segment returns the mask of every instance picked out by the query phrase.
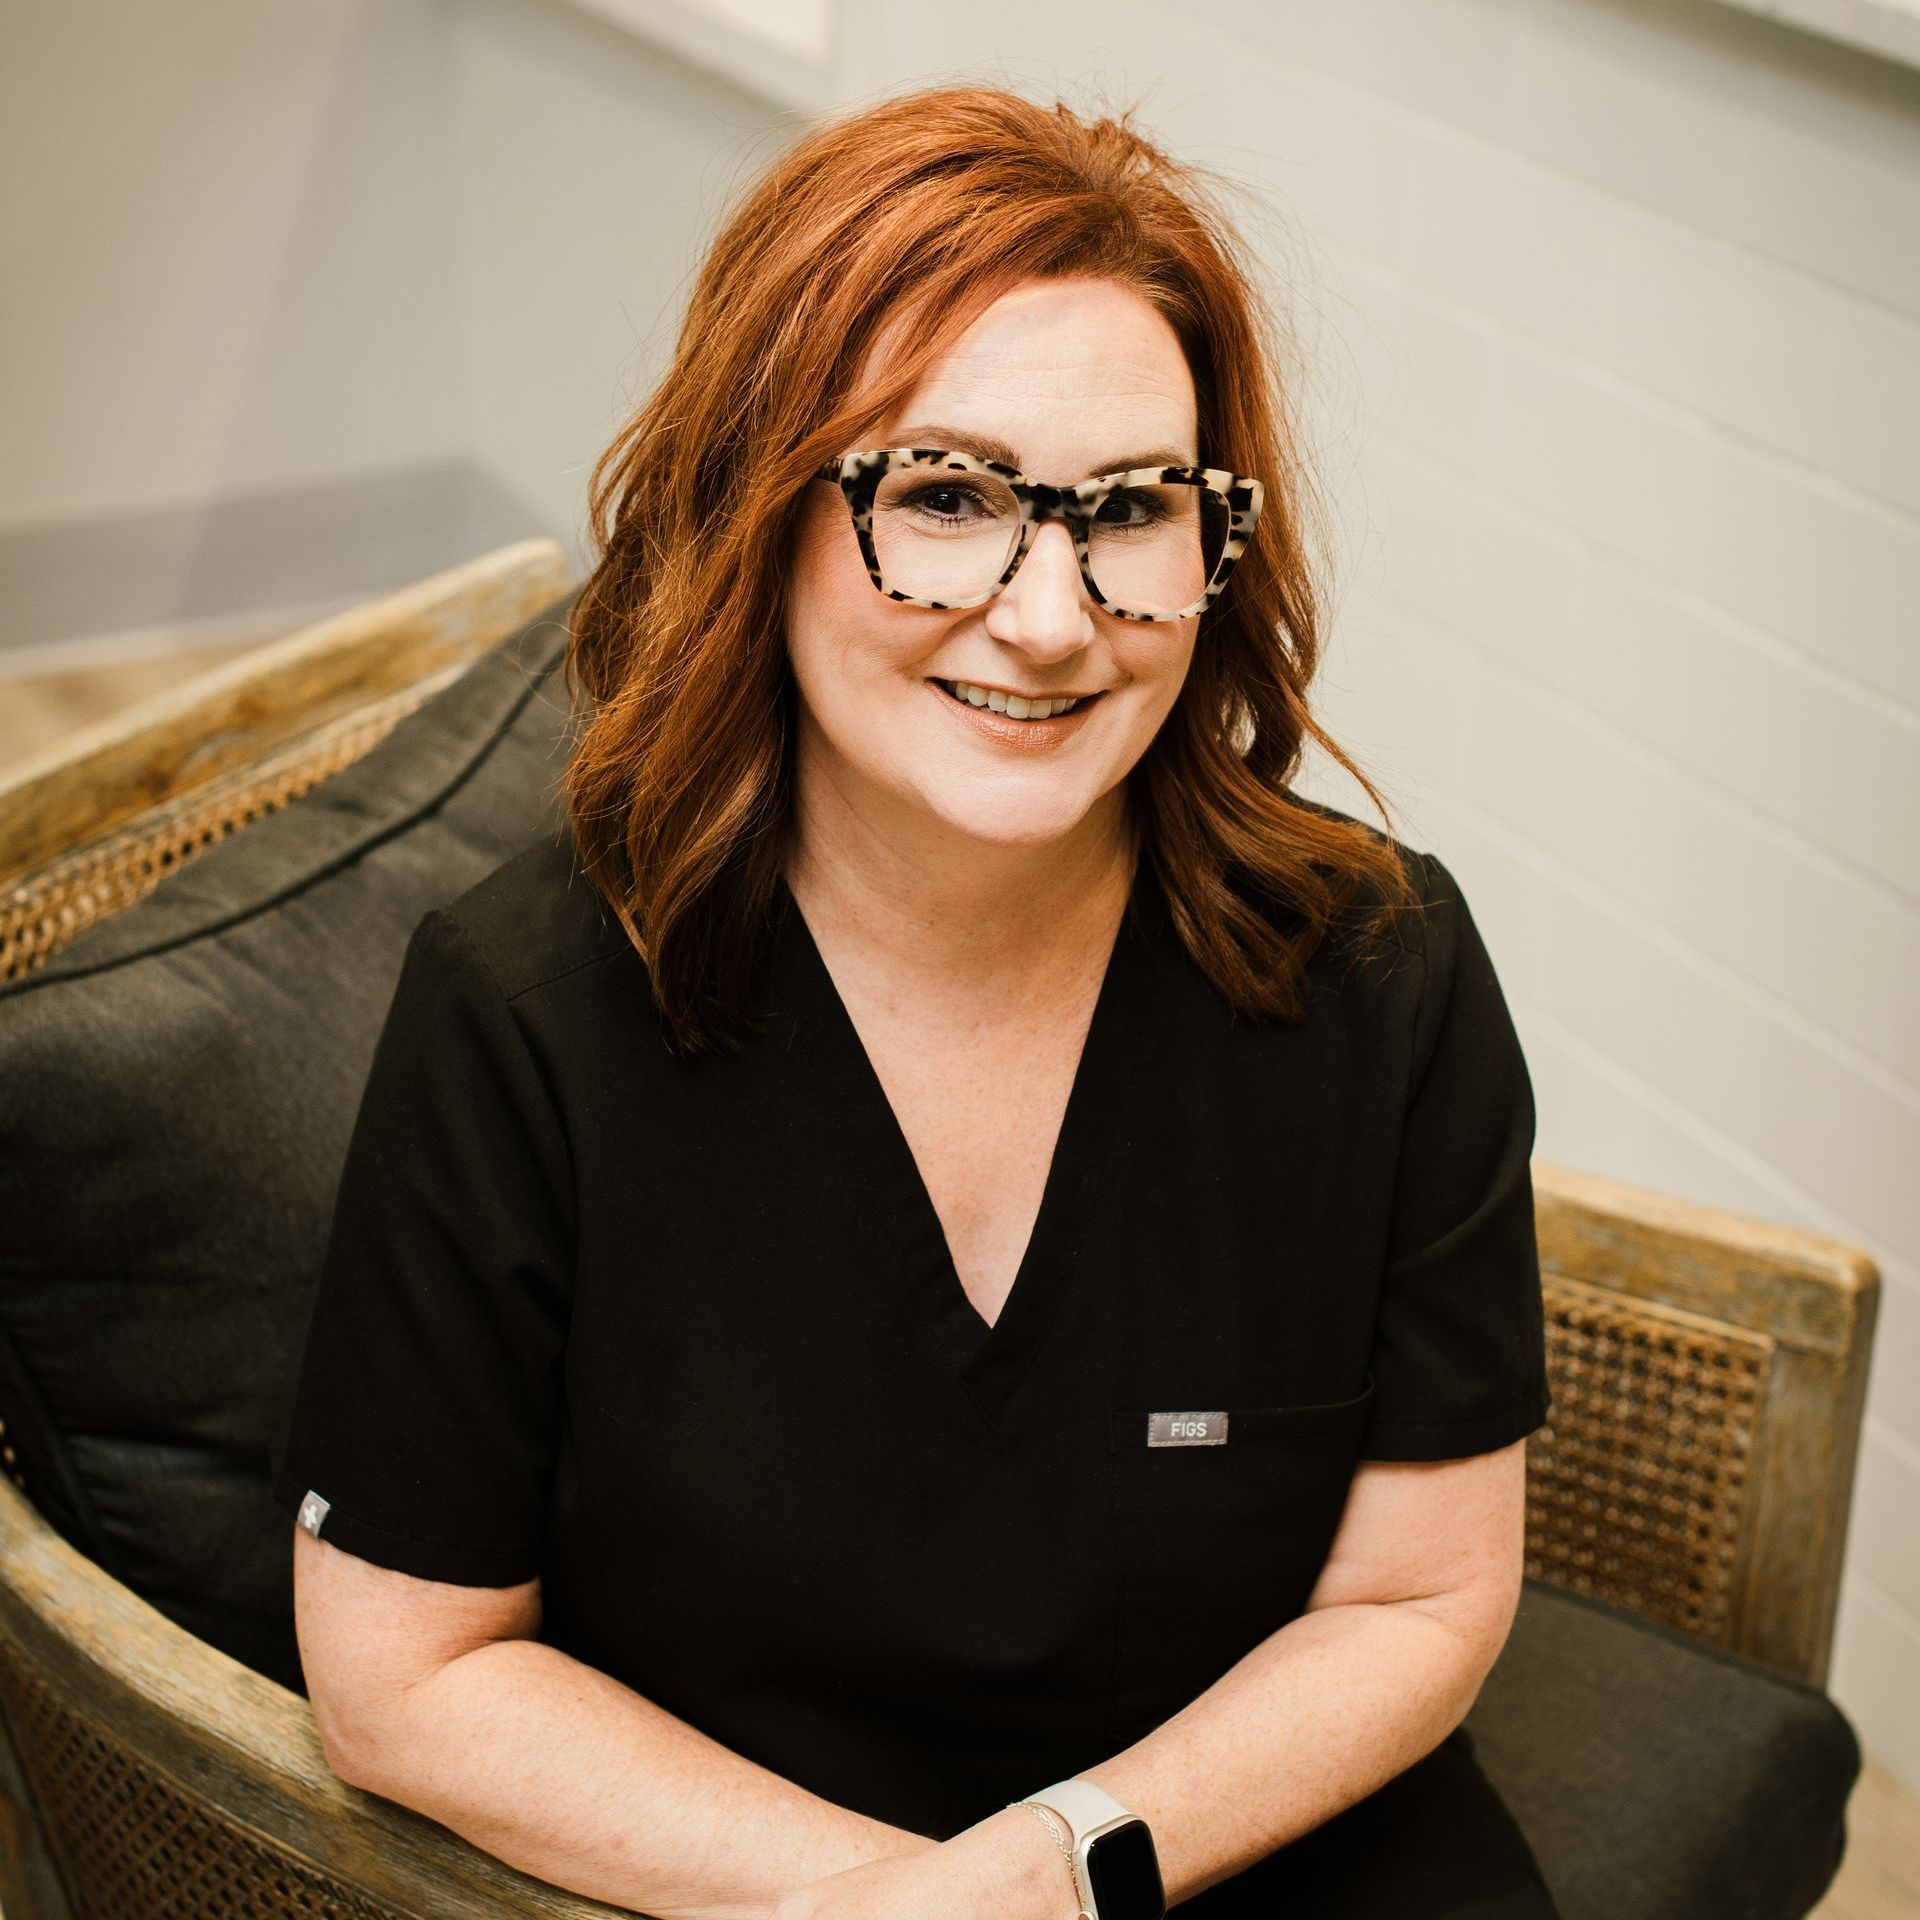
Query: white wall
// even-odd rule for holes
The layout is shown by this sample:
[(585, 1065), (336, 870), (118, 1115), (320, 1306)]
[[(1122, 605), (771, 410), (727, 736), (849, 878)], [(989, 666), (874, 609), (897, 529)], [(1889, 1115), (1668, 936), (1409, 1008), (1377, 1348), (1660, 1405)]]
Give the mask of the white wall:
[[(1325, 710), (1423, 844), (1444, 854), (1473, 902), (1514, 1007), (1539, 1091), (1541, 1157), (1845, 1238), (1873, 1254), (1885, 1281), (1831, 1686), (1878, 1758), (1920, 1789), (1920, 74), (1700, 0), (1191, 0), (1120, 0), (1047, 8), (980, 0), (959, 14), (852, 0), (847, 91), (947, 74), (1136, 97), (1175, 147), (1264, 190), (1282, 211), (1272, 255), (1316, 345), (1318, 438), (1343, 500), (1348, 555)], [(1342, 805), (1359, 791), (1321, 771), (1315, 787)]]
[(437, 6), (354, 0), (248, 5), (242, 0), (96, 0), (84, 6), (29, 0), (8, 6), (0, 84), (0, 396), (6, 458), (0, 462), (0, 526), (60, 522), (193, 505), (214, 497), (444, 459), (464, 441), (450, 202), (458, 163), (450, 148), (444, 26)]
[(512, 538), (554, 533), (580, 561), (587, 468), (670, 350), (685, 272), (735, 168), (771, 154), (786, 135), (769, 104), (559, 0), (105, 0), (84, 7), (32, 0), (9, 10), (0, 85), (0, 673), (179, 642), (274, 609), (302, 615), (383, 590)]
[(663, 370), (673, 346), (689, 274), (735, 180), (772, 157), (798, 120), (604, 21), (556, 0), (461, 0), (449, 10), (449, 71), (458, 119), (458, 286), (466, 432), (472, 453), (537, 506), (549, 525), (578, 540), (590, 464)]

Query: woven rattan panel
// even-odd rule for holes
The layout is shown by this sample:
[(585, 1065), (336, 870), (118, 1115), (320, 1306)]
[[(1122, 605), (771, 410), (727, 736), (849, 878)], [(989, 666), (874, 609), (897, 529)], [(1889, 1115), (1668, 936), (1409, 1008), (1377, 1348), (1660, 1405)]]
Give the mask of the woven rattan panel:
[(1554, 1404), (1549, 1423), (1529, 1438), (1526, 1572), (1536, 1578), (1608, 1601), (1724, 1645), (1729, 1642), (1752, 1454), (1773, 1352), (1770, 1339), (1547, 1274), (1544, 1278), (1549, 1368)]
[(47, 1843), (67, 1891), (74, 1920), (409, 1920), (396, 1909), (368, 1898), (184, 1793), (132, 1751), (77, 1715), (7, 1649), (0, 1651), (0, 1687), (18, 1751), (35, 1797)]
[(38, 966), (87, 927), (130, 906), (219, 840), (282, 806), (359, 759), (444, 683), (445, 675), (437, 675), (355, 709), (255, 762), (234, 770), (140, 814), (98, 839), (23, 876), (0, 899), (0, 979), (12, 979)]

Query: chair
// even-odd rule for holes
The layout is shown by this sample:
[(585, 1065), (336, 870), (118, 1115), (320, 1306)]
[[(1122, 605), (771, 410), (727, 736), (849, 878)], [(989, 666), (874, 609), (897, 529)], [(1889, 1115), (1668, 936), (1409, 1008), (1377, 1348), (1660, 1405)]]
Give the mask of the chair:
[[(1859, 1746), (1824, 1690), (1877, 1290), (1873, 1263), (1844, 1245), (1539, 1163), (1534, 1167), (1555, 1408), (1530, 1445), (1526, 1589), (1513, 1634), (1467, 1723), (1478, 1753), (1529, 1833), (1568, 1920), (1804, 1916), (1837, 1869)], [(323, 1175), (345, 1146), (340, 1129), (424, 887), (448, 898), (500, 847), (538, 832), (571, 715), (539, 697), (557, 659), (567, 579), (557, 547), (533, 541), (496, 553), (217, 669), (0, 780), (0, 1086), (11, 1059), (39, 1072), (94, 991), (156, 967), (173, 969), (139, 1007), (164, 1022), (210, 989), (177, 969), (237, 926), (256, 940), (379, 860), (387, 908), (372, 931), (341, 1060), (277, 1055), (232, 1126), (272, 1136), (280, 1097), (333, 1116), (302, 1141)], [(0, 1895), (7, 1920), (213, 1916), (594, 1915), (619, 1912), (517, 1873), (436, 1824), (335, 1778), (280, 1640), (243, 1622), (247, 1600), (203, 1614), (143, 1549), (140, 1499), (96, 1512), (121, 1463), (120, 1435), (71, 1431), (74, 1384), (32, 1364), (35, 1302), (15, 1260), (0, 1184)], [(329, 1188), (319, 1177), (288, 1195), (290, 1277), (275, 1312), (294, 1347)], [(265, 1501), (266, 1439), (250, 1432), (222, 1457), (262, 1476), (260, 1505), (290, 1561), (290, 1528)], [(252, 944), (226, 978), (252, 984), (291, 949)], [(285, 1090), (288, 1056), (325, 1087)]]
[(1528, 1440), (1526, 1586), (1513, 1633), (1466, 1721), (1480, 1759), (1528, 1836), (1567, 1919), (1806, 1915), (1831, 1883), (1845, 1849), (1844, 1811), (1862, 1761), (1855, 1733), (1825, 1692), (1880, 1277), (1870, 1258), (1845, 1244), (1535, 1161), (1533, 1168), (1553, 1403), (1549, 1424)]

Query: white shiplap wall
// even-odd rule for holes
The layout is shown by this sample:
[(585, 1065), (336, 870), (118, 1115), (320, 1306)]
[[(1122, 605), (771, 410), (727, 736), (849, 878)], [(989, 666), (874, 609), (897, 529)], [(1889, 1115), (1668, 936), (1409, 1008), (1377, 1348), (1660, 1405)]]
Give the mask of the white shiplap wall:
[[(1700, 0), (1192, 0), (1124, 0), (1042, 9), (982, 0), (949, 28), (938, 13), (849, 0), (843, 97), (944, 76), (1140, 101), (1149, 127), (1264, 194), (1280, 212), (1261, 241), (1310, 345), (1316, 439), (1340, 503), (1345, 557), (1324, 708), (1421, 843), (1449, 860), (1474, 906), (1519, 1022), (1540, 1097), (1540, 1156), (1858, 1242), (1886, 1276), (1832, 1685), (1878, 1759), (1920, 1787), (1920, 74)], [(1314, 784), (1338, 804), (1364, 800), (1324, 768)]]

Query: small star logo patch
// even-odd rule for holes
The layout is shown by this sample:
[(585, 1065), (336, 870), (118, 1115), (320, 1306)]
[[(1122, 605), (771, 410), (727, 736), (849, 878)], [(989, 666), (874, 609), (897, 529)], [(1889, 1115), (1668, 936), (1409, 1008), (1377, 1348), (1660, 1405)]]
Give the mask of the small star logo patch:
[(330, 1503), (312, 1490), (306, 1493), (298, 1513), (298, 1524), (316, 1538), (320, 1536), (322, 1524), (330, 1509)]

